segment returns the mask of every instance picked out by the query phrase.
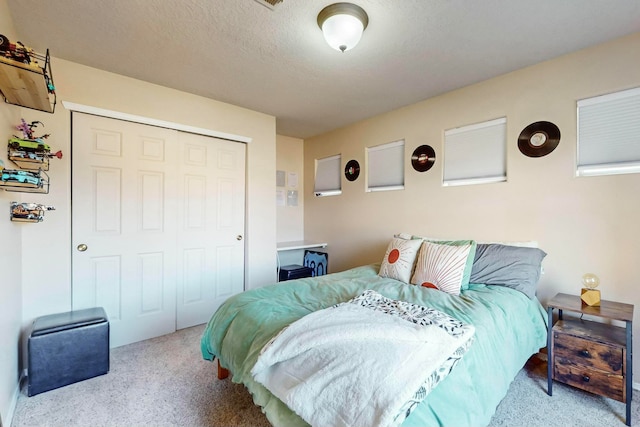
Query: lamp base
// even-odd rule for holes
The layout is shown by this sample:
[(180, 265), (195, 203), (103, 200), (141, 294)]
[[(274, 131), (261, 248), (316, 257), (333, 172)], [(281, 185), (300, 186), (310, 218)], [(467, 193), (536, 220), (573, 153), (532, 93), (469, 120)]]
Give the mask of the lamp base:
[(581, 297), (582, 303), (591, 306), (600, 306), (601, 296), (600, 291), (595, 289), (581, 288)]

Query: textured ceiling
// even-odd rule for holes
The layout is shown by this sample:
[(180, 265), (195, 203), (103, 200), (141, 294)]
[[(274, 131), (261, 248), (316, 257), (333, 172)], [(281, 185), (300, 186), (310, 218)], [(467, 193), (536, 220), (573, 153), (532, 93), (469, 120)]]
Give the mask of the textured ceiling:
[(325, 43), (316, 21), (317, 13), (332, 0), (285, 0), (271, 11), (254, 0), (55, 0), (7, 0), (20, 40), (40, 51), (49, 48), (52, 56), (226, 102), (275, 116), (278, 134), (302, 138), (309, 137), (461, 87), (628, 34), (640, 31), (640, 0), (354, 0), (369, 14), (369, 24), (359, 45), (344, 54), (334, 50)]

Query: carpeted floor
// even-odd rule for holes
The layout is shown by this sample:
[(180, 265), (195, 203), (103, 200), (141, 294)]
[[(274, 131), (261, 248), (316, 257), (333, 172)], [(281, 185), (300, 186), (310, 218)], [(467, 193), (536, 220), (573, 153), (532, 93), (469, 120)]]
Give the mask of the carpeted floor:
[[(232, 383), (229, 379), (222, 381), (216, 379), (214, 365), (201, 359), (199, 343), (203, 325), (179, 331), (173, 334), (113, 349), (111, 353), (111, 371), (105, 375), (28, 398), (23, 391), (18, 400), (12, 426), (58, 426), (62, 427), (81, 426), (204, 426), (253, 427), (270, 426), (265, 417), (253, 403), (247, 390), (241, 385)], [(546, 392), (546, 362), (534, 357), (517, 376), (497, 410), (490, 426), (529, 427), (547, 427), (624, 426), (625, 404), (583, 392), (554, 382), (554, 397), (549, 397)], [(640, 426), (640, 410), (635, 392), (632, 413), (633, 426)]]

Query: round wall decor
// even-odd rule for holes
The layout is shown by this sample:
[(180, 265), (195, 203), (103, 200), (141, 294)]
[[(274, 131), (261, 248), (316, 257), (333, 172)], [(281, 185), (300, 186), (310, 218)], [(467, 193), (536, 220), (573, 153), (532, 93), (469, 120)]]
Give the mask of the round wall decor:
[(412, 165), (415, 170), (419, 172), (423, 172), (427, 171), (432, 167), (435, 162), (435, 151), (431, 146), (427, 145), (421, 145), (415, 149), (412, 155), (411, 159)]
[(344, 171), (346, 179), (349, 181), (354, 181), (358, 178), (360, 171), (360, 167), (359, 163), (355, 160), (351, 160), (349, 161), (348, 161), (345, 167), (345, 171)]
[(560, 129), (554, 124), (547, 121), (540, 121), (531, 124), (524, 128), (520, 134), (518, 140), (518, 147), (523, 154), (529, 157), (541, 157), (550, 153), (558, 146), (560, 139)]

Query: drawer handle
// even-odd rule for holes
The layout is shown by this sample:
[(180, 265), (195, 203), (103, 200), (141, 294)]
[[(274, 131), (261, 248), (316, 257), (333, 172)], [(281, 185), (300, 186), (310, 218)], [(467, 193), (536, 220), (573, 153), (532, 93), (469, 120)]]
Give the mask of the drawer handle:
[(580, 355), (584, 357), (590, 357), (590, 354), (588, 350), (583, 350), (579, 352)]
[(590, 381), (590, 377), (588, 375), (584, 375), (583, 374), (582, 379), (584, 382), (588, 382)]

